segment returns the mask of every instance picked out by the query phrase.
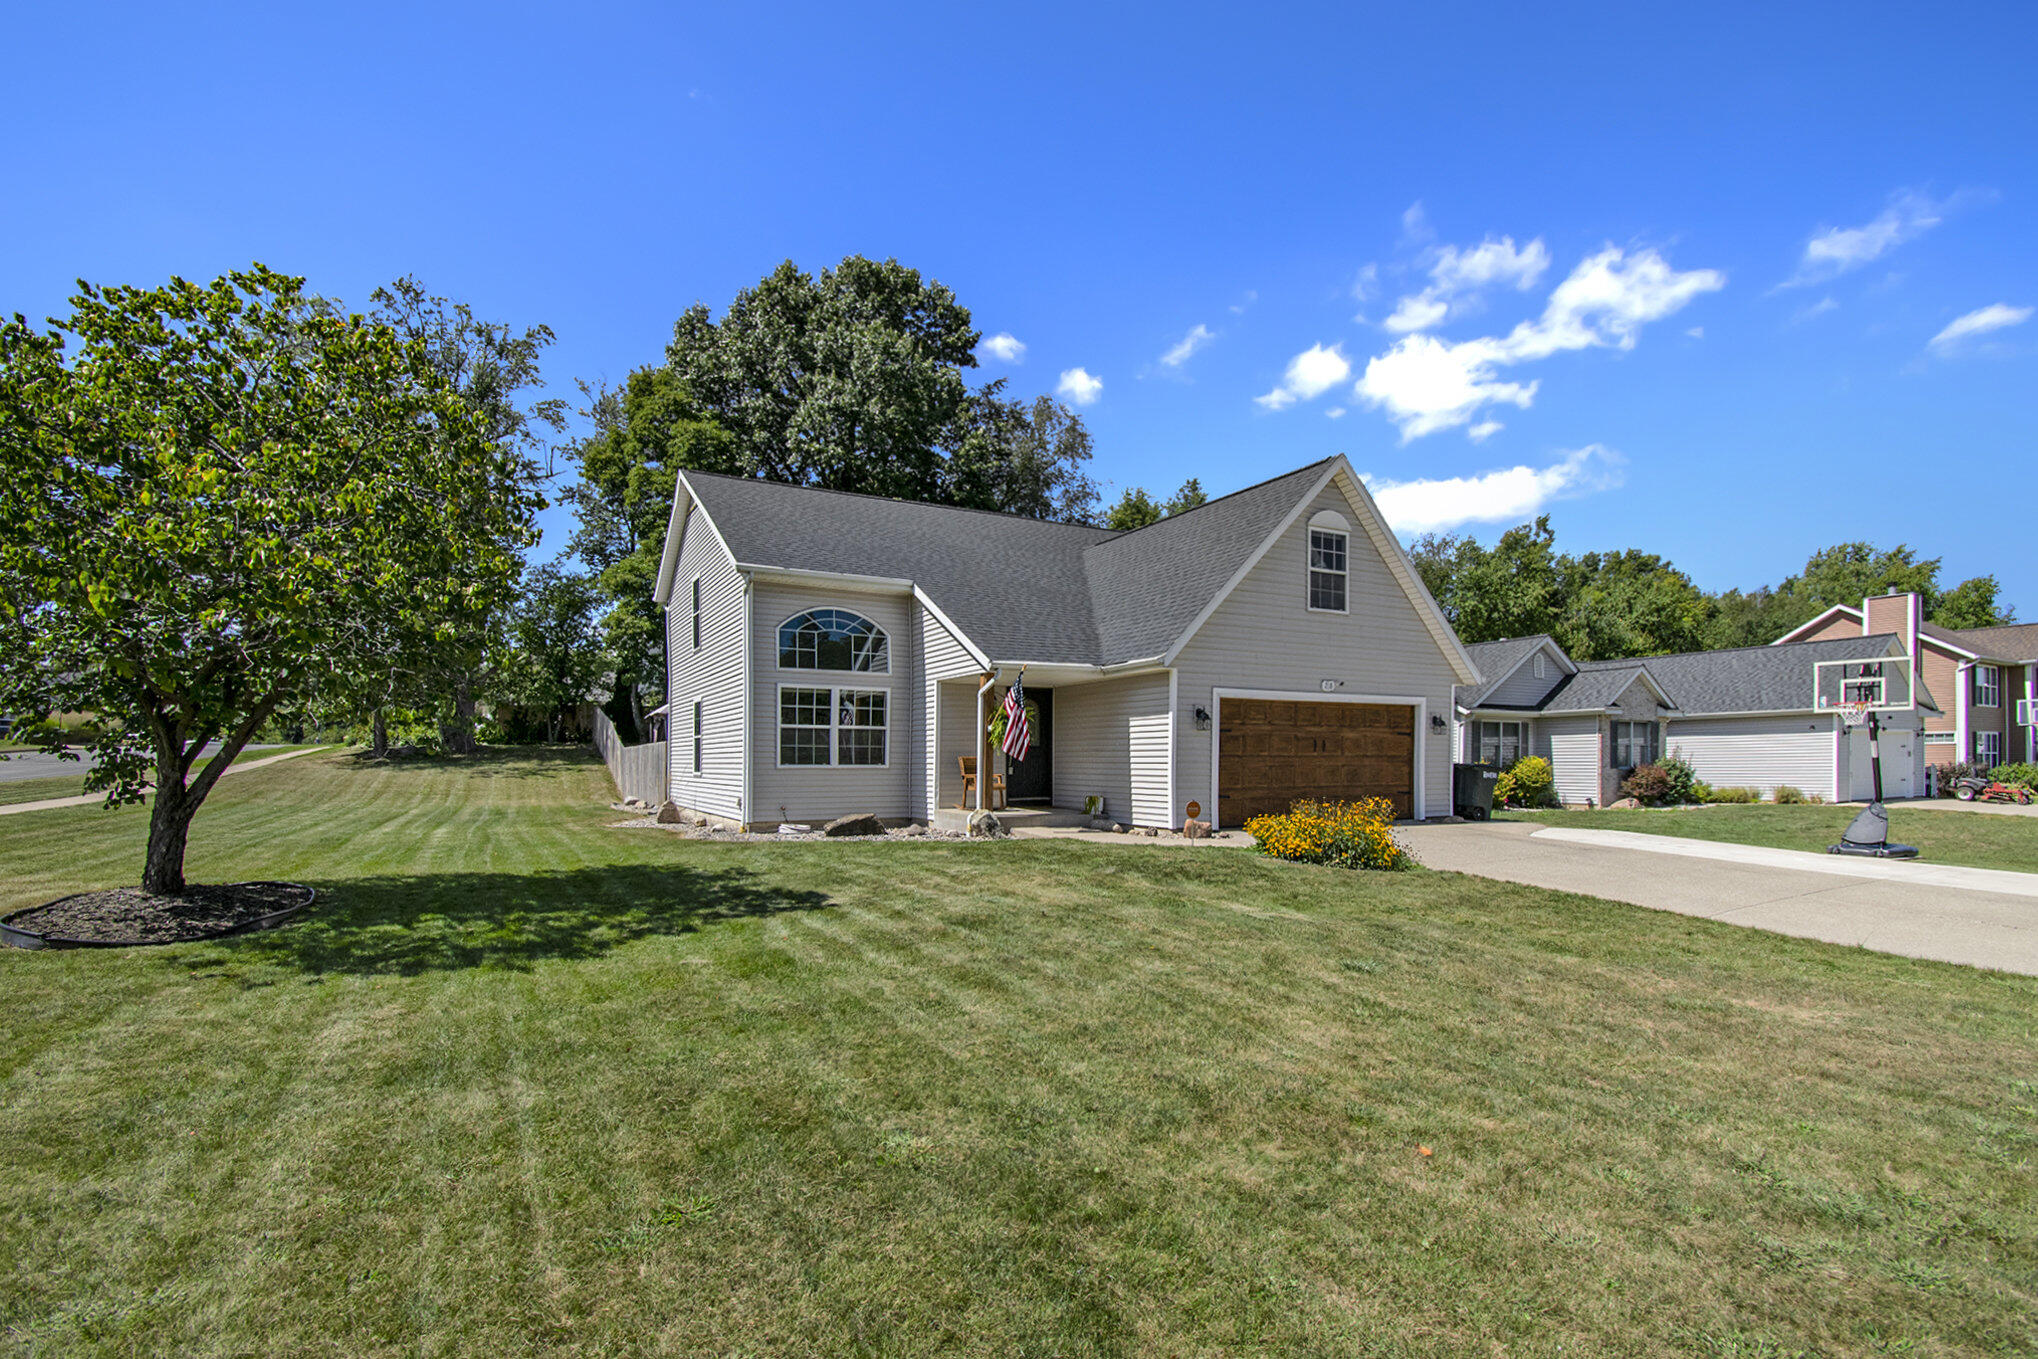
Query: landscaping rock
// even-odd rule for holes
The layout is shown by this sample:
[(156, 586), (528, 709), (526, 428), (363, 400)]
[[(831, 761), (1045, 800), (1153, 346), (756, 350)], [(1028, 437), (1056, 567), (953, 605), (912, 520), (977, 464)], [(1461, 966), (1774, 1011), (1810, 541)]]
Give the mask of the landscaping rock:
[(1152, 838), (1157, 838), (1159, 833), (1157, 827), (1143, 827), (1137, 829), (1137, 834)]
[(906, 837), (925, 837), (928, 833), (928, 826), (915, 822), (899, 829), (899, 834)]
[(870, 814), (855, 814), (837, 818), (827, 823), (823, 828), (824, 835), (833, 838), (857, 836), (880, 836), (884, 834), (884, 826), (877, 816)]
[(1111, 833), (1116, 834), (1122, 834), (1126, 833), (1126, 827), (1119, 823), (1113, 822), (1108, 828)]
[(1628, 797), (1617, 800), (1609, 805), (1610, 809), (1624, 810), (1629, 809), (1638, 809), (1642, 806), (1637, 798)]
[(804, 824), (788, 823), (780, 823), (777, 828), (777, 834), (781, 836), (792, 836), (811, 833), (812, 827)]
[(1182, 828), (1182, 837), (1190, 839), (1208, 838), (1213, 830), (1209, 822), (1193, 819), (1184, 820)]
[(968, 833), (972, 838), (999, 838), (1009, 836), (1009, 832), (992, 812), (980, 811), (973, 814), (968, 821)]
[(687, 820), (687, 814), (673, 802), (667, 801), (659, 809), (656, 816), (656, 821), (660, 824), (685, 824)]

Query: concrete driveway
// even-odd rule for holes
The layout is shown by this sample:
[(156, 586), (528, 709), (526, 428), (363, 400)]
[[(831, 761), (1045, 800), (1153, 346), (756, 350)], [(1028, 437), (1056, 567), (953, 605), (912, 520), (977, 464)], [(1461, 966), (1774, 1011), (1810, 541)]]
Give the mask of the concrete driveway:
[(1617, 832), (1562, 832), (1530, 822), (1407, 826), (1399, 832), (1419, 862), (1429, 867), (1572, 892), (1889, 953), (2038, 975), (2038, 875), (2006, 874), (1778, 851), (1680, 838)]

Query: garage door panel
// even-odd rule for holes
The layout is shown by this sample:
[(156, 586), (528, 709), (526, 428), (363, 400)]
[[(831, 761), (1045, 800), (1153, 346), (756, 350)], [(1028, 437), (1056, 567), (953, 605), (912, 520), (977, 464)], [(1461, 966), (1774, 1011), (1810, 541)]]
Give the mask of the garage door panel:
[(1218, 818), (1223, 825), (1236, 825), (1256, 815), (1285, 812), (1296, 800), (1348, 801), (1371, 797), (1387, 797), (1400, 817), (1413, 814), (1414, 711), (1408, 706), (1279, 700), (1223, 700), (1220, 705)]

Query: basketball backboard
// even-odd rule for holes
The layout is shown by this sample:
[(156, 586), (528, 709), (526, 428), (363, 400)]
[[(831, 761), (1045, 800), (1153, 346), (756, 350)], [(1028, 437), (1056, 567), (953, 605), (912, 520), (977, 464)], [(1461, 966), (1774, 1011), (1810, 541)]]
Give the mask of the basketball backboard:
[(1850, 709), (1880, 712), (1909, 711), (1915, 707), (1915, 691), (1912, 659), (1903, 655), (1815, 662), (1814, 710), (1821, 712), (1843, 712)]

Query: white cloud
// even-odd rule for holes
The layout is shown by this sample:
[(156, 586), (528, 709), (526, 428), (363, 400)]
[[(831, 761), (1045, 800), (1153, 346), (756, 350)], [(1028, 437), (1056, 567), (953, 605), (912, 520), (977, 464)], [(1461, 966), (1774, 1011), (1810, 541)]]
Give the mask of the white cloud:
[(1401, 298), (1394, 312), (1381, 323), (1384, 329), (1397, 334), (1425, 330), (1441, 323), (1449, 313), (1449, 304), (1426, 289), (1422, 294), (1408, 295)]
[(1893, 196), (1888, 207), (1872, 221), (1857, 227), (1821, 229), (1809, 237), (1796, 272), (1780, 286), (1793, 287), (1826, 281), (1870, 262), (1941, 223), (1951, 202), (1937, 202), (1916, 192), (1904, 191)]
[(1685, 334), (1689, 337), (1695, 339), (1703, 339), (1705, 332), (1703, 325), (1692, 327), (1686, 330)]
[(992, 357), (1007, 363), (1018, 363), (1022, 361), (1027, 348), (1026, 344), (1006, 331), (982, 340), (979, 348)]
[(1325, 412), (1325, 417), (1334, 420), (1343, 418), (1347, 413), (1347, 408), (1340, 406), (1329, 407)]
[(1837, 309), (1840, 304), (1829, 294), (1817, 302), (1799, 309), (1791, 318), (1793, 324), (1800, 324)]
[(1535, 285), (1552, 262), (1549, 253), (1540, 238), (1517, 250), (1511, 236), (1496, 239), (1489, 236), (1478, 246), (1462, 251), (1450, 246), (1441, 247), (1430, 272), (1437, 288), (1446, 295), (1502, 284), (1526, 291)]
[(1931, 347), (1942, 354), (1952, 352), (1966, 339), (2021, 324), (2035, 314), (2032, 307), (2013, 307), (2003, 303), (1996, 303), (1965, 314), (1950, 323), (1929, 341)]
[(1725, 286), (1725, 275), (1716, 270), (1675, 271), (1655, 250), (1643, 249), (1631, 255), (1610, 246), (1581, 262), (1550, 294), (1541, 317), (1519, 323), (1508, 335), (1452, 342), (1419, 333), (1405, 335), (1389, 351), (1370, 360), (1354, 391), (1365, 404), (1384, 411), (1399, 427), (1404, 441), (1471, 422), (1484, 406), (1504, 403), (1526, 408), (1531, 404), (1539, 384), (1499, 380), (1499, 368), (1546, 358), (1557, 352), (1595, 347), (1633, 348), (1642, 325), (1678, 311), (1699, 295)]
[(1405, 210), (1401, 217), (1402, 229), (1401, 242), (1405, 245), (1418, 245), (1427, 243), (1436, 233), (1428, 223), (1422, 202), (1418, 199)]
[(1256, 290), (1247, 290), (1242, 296), (1239, 302), (1232, 304), (1229, 309), (1234, 314), (1242, 314), (1257, 300), (1258, 294)]
[(1377, 292), (1378, 282), (1378, 267), (1376, 263), (1368, 263), (1357, 272), (1351, 290), (1353, 298), (1362, 303), (1368, 300)]
[(1622, 483), (1621, 456), (1602, 445), (1595, 444), (1565, 453), (1555, 464), (1539, 469), (1521, 465), (1471, 476), (1398, 482), (1366, 477), (1368, 488), (1393, 530), (1405, 535), (1437, 531), (1471, 523), (1521, 523), (1539, 514), (1549, 503), (1616, 487)]
[(1081, 366), (1062, 371), (1057, 387), (1057, 394), (1076, 405), (1085, 406), (1092, 404), (1100, 397), (1104, 386), (1103, 379), (1090, 374)]
[(1467, 438), (1476, 443), (1482, 443), (1493, 434), (1505, 427), (1500, 421), (1489, 419), (1472, 426), (1466, 430)]
[(1350, 376), (1351, 362), (1341, 353), (1341, 344), (1328, 347), (1317, 344), (1291, 359), (1280, 383), (1271, 392), (1255, 398), (1256, 403), (1269, 410), (1280, 410), (1300, 400), (1313, 399)]
[(1192, 356), (1216, 337), (1205, 325), (1198, 323), (1182, 339), (1161, 356), (1159, 362), (1167, 367), (1179, 368)]

